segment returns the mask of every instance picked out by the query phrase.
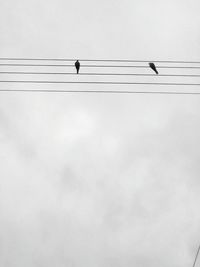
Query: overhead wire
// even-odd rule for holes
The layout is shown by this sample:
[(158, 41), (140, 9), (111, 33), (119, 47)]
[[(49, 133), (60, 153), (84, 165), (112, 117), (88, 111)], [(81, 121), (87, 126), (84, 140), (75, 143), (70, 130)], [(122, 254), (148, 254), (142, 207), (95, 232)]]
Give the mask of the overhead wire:
[[(177, 60), (152, 60), (154, 59), (148, 60), (143, 60), (125, 59), (93, 59), (85, 58), (81, 59), (80, 57), (79, 61), (96, 62), (139, 62), (137, 63), (141, 62), (145, 63), (146, 62), (152, 62), (163, 63), (175, 63), (194, 64), (200, 64), (200, 61), (195, 61)], [(78, 59), (76, 58), (39, 58), (21, 57), (0, 57), (0, 60), (13, 61), (75, 61)]]
[[(0, 80), (0, 83), (15, 83), (44, 84), (83, 84), (116, 85), (148, 85), (171, 86), (200, 86), (200, 83), (182, 82), (145, 82), (123, 81), (91, 81), (87, 79), (86, 81), (74, 80), (70, 81), (64, 80), (49, 80), (49, 77), (48, 80), (20, 80), (16, 79), (12, 80), (6, 79)], [(64, 67), (73, 67), (74, 69), (74, 64), (64, 64), (64, 63), (68, 61), (75, 61), (75, 59), (57, 58), (10, 58), (4, 58), (0, 57), (0, 67)], [(149, 69), (149, 65), (141, 65), (113, 64), (109, 65), (105, 64), (97, 64), (97, 62), (130, 63), (146, 63), (150, 61), (145, 60), (111, 59), (83, 59), (79, 61), (84, 61), (91, 62), (91, 64), (81, 64), (81, 68), (122, 68), (144, 68)], [(200, 66), (190, 66), (193, 64), (200, 64), (200, 61), (188, 61), (158, 60), (153, 62), (162, 63), (167, 63), (166, 65), (158, 64), (157, 68), (168, 69), (200, 69)], [(62, 76), (67, 75), (72, 75), (77, 76), (76, 72), (61, 71), (57, 72), (47, 71), (31, 71), (19, 70), (21, 71), (13, 70), (11, 71), (5, 70), (0, 72), (0, 74), (11, 75), (58, 75)], [(78, 74), (81, 76), (121, 76), (150, 77), (156, 77), (156, 74), (142, 73), (126, 73), (120, 72), (116, 73), (112, 72), (107, 72), (83, 72)], [(195, 74), (190, 73), (188, 74), (175, 74), (165, 73), (158, 76), (159, 77), (186, 77), (190, 78), (195, 77), (200, 77), (200, 74), (195, 73)], [(117, 91), (113, 90), (101, 91), (95, 90), (92, 92), (132, 93), (137, 93), (136, 91)], [(62, 64), (56, 63), (41, 64), (35, 63), (30, 62), (31, 61), (60, 61), (64, 62)], [(87, 90), (83, 91), (75, 90), (55, 90), (50, 91), (52, 92), (91, 92)], [(197, 92), (170, 92), (170, 94), (200, 94)], [(4, 61), (16, 61), (20, 63), (6, 62), (1, 63)], [(182, 65), (186, 63), (191, 65), (188, 66)], [(24, 92), (24, 88), (23, 90), (17, 89), (19, 91)], [(29, 61), (29, 62), (25, 63), (20, 61)], [(175, 63), (180, 65), (171, 65)], [(138, 94), (142, 92), (138, 90)], [(150, 93), (145, 91), (143, 93)], [(150, 91), (153, 93), (157, 93), (159, 92), (154, 92)], [(168, 91), (162, 93), (169, 93)], [(15, 89), (10, 91), (16, 91)], [(39, 92), (38, 90), (33, 90)]]
[(200, 250), (200, 244), (199, 246), (196, 253), (194, 261), (192, 267), (195, 267), (196, 263)]
[(149, 94), (168, 95), (200, 95), (200, 92), (193, 92), (167, 91), (137, 91), (119, 90), (73, 90), (47, 89), (0, 89), (0, 92), (18, 92), (37, 93), (83, 93), (102, 94)]
[(200, 86), (200, 83), (176, 83), (170, 82), (172, 83), (158, 82), (123, 82), (97, 81), (58, 81), (40, 80), (0, 80), (0, 83), (23, 83), (42, 84), (97, 84), (116, 85), (164, 85), (169, 86), (167, 85), (180, 86)]
[[(9, 74), (23, 75), (21, 74), (28, 75), (73, 75), (77, 76), (77, 73), (67, 72), (37, 72), (13, 71), (0, 71), (0, 74)], [(136, 73), (79, 73), (79, 75), (87, 76), (91, 75), (96, 76), (149, 76), (151, 77), (156, 75), (154, 74)], [(159, 74), (159, 77), (200, 77), (200, 73), (199, 75), (197, 74)]]
[[(64, 64), (33, 64), (9, 63), (0, 63), (0, 66), (17, 67), (15, 66), (21, 67), (19, 66), (25, 67), (23, 66), (36, 67), (73, 67), (74, 69), (74, 65)], [(86, 65), (84, 64), (80, 66), (82, 67), (97, 68), (149, 68), (149, 66), (131, 65), (91, 65), (93, 64)], [(164, 68), (171, 69), (169, 68), (178, 69), (200, 69), (200, 66), (157, 66), (158, 70), (160, 68)]]
[(192, 267), (195, 267), (196, 262), (200, 251), (200, 244), (197, 251), (197, 252), (195, 256), (195, 259)]

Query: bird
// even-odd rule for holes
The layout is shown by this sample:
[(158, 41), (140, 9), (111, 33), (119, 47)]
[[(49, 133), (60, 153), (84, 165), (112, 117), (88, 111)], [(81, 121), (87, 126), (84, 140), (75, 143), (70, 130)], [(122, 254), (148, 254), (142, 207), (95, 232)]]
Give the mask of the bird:
[(154, 63), (150, 62), (149, 64), (150, 68), (154, 70), (157, 75), (158, 73), (158, 72)]
[(77, 75), (79, 72), (80, 66), (80, 62), (77, 60), (75, 63), (76, 71), (77, 69)]

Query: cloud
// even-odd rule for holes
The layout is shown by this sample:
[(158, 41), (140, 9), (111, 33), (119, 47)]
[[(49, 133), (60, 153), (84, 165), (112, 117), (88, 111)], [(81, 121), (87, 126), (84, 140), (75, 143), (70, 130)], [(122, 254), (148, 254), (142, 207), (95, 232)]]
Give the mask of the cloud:
[[(195, 96), (186, 96), (75, 94), (64, 94), (0, 93), (0, 157), (1, 161), (0, 178), (0, 265), (4, 267), (47, 266), (97, 267), (146, 266), (182, 267), (191, 266), (199, 241), (199, 137), (199, 98)], [(87, 1), (81, 2), (47, 1), (7, 1), (2, 4), (1, 12), (1, 56), (93, 58), (168, 59), (197, 59), (199, 55), (198, 39), (199, 1), (151, 1), (128, 1)], [(1, 88), (37, 88), (19, 85), (1, 84)], [(85, 86), (73, 85), (68, 89), (94, 89), (94, 85)], [(175, 88), (169, 90), (194, 90), (190, 88)], [(144, 87), (129, 87), (138, 91)], [(145, 90), (156, 89), (146, 86)], [(97, 89), (107, 90), (105, 86)]]
[(123, 105), (124, 99), (114, 98), (111, 110), (109, 100), (99, 101), (95, 104), (87, 101), (91, 98), (77, 101), (75, 107), (68, 106), (70, 99), (61, 100), (35, 98), (28, 104), (22, 104), (20, 96), (13, 107), (8, 100), (9, 110), (5, 110), (5, 103), (1, 107), (1, 131), (3, 149), (1, 153), (2, 164), (1, 171), (1, 262), (2, 266), (20, 266), (50, 265), (95, 266), (150, 265), (188, 265), (192, 259), (198, 240), (197, 235), (199, 228), (198, 204), (199, 200), (198, 161), (198, 126), (199, 117), (195, 111), (197, 101), (179, 103), (175, 101), (165, 103), (164, 99), (156, 104), (154, 100), (142, 100), (137, 105), (137, 99), (127, 100), (125, 109)]

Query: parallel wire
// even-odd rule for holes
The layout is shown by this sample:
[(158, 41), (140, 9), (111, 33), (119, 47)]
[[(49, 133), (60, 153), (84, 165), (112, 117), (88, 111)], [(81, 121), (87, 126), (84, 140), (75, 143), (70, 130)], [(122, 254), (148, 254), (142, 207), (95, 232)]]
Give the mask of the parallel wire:
[[(116, 81), (118, 82), (110, 81), (61, 81), (39, 80), (0, 80), (0, 83), (16, 83), (49, 84), (94, 84), (117, 85), (148, 85), (181, 86), (200, 86), (200, 83), (189, 83), (167, 82), (124, 82)], [(60, 93), (64, 92), (73, 93), (118, 93), (122, 94), (126, 93), (137, 94), (175, 94), (196, 95), (200, 95), (200, 92), (194, 92), (160, 91), (144, 91), (110, 90), (82, 90), (59, 90), (49, 89), (45, 90), (41, 89), (34, 90), (18, 89), (1, 89), (0, 92), (55, 92)], [(0, 71), (0, 74), (35, 75), (77, 75), (76, 73), (66, 72), (49, 72), (27, 71)], [(22, 67), (26, 66), (35, 67), (73, 67), (74, 69), (74, 64), (51, 64), (15, 63), (0, 63), (0, 66), (15, 67)], [(88, 75), (99, 76), (155, 76), (155, 74), (135, 73), (93, 73), (87, 72), (85, 73), (79, 73), (79, 75), (83, 75), (90, 76)], [(81, 64), (81, 67), (98, 68), (149, 68), (148, 64), (145, 66), (131, 65), (117, 65)], [(11, 60), (24, 61), (64, 61), (62, 62), (71, 61), (76, 61), (73, 59), (67, 59), (61, 58), (57, 59), (53, 58), (0, 58), (0, 61), (4, 60), (13, 61)], [(98, 62), (127, 62), (131, 63), (136, 62), (141, 62), (146, 63), (151, 61), (142, 60), (102, 59), (83, 59), (79, 61)], [(163, 66), (161, 65), (156, 68), (171, 69), (200, 69), (200, 66)], [(200, 77), (200, 74), (161, 74), (158, 76), (167, 77)], [(153, 62), (162, 63), (200, 64), (200, 61), (172, 61), (168, 60), (164, 61), (155, 61)]]
[[(9, 63), (1, 63), (0, 66), (10, 66), (8, 67), (16, 66), (20, 66), (25, 67), (23, 66), (38, 67), (73, 67), (74, 69), (74, 65), (64, 64), (27, 64)], [(127, 65), (92, 65), (81, 65), (81, 67), (99, 68), (149, 68), (148, 64), (147, 66)], [(160, 68), (166, 68), (171, 69), (169, 68), (178, 69), (200, 69), (200, 65), (199, 67), (197, 66), (157, 66), (158, 70)]]
[(200, 86), (200, 83), (169, 83), (157, 82), (159, 83), (151, 82), (118, 82), (100, 81), (48, 81), (40, 80), (42, 81), (36, 80), (0, 80), (0, 83), (23, 83), (42, 84), (97, 84), (116, 85), (167, 85), (172, 86)]
[[(79, 61), (92, 62), (141, 62), (146, 63), (144, 62), (149, 62), (166, 63), (172, 63), (195, 64), (200, 64), (200, 61), (191, 61), (173, 60), (138, 60), (120, 59), (79, 59)], [(78, 59), (66, 58), (32, 58), (20, 57), (22, 58), (16, 57), (0, 57), (0, 60), (13, 61), (75, 61)]]
[(79, 93), (83, 93), (102, 94), (141, 94), (168, 95), (200, 95), (200, 92), (187, 92), (169, 91), (136, 91), (118, 90), (64, 90), (46, 89), (28, 89), (30, 90), (24, 89), (0, 89), (0, 92), (17, 92), (36, 93)]
[[(21, 74), (28, 75), (73, 75), (77, 76), (77, 75), (76, 73), (66, 72), (33, 72), (15, 71), (0, 71), (0, 74), (9, 74), (23, 75)], [(89, 75), (98, 76), (152, 76), (150, 77), (155, 76), (155, 74), (135, 73), (79, 73), (78, 75), (82, 75), (89, 76)], [(159, 74), (159, 78), (160, 76), (163, 77), (200, 77), (200, 75), (192, 74)]]

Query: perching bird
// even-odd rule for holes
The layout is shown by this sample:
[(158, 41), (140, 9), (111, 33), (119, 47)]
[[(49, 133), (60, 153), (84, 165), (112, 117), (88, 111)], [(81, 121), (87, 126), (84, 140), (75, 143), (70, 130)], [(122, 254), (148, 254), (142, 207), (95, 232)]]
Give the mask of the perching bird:
[(80, 65), (79, 61), (77, 60), (75, 63), (76, 71), (77, 69), (77, 75), (79, 73)]
[(158, 73), (158, 72), (154, 63), (150, 62), (152, 63), (149, 63), (150, 68), (154, 70), (157, 75)]

